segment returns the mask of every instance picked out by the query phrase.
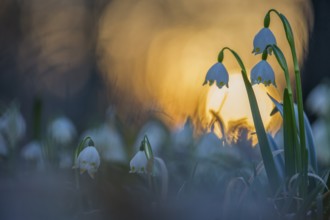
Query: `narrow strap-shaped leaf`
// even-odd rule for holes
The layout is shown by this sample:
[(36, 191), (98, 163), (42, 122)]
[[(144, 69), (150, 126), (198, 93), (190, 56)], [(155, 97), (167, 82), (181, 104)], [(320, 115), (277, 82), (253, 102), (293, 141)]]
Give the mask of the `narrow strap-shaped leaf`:
[(294, 111), (293, 110), (292, 107), (290, 103), (288, 91), (287, 89), (284, 90), (284, 94), (283, 101), (284, 99), (283, 108), (283, 121), (284, 143), (285, 167), (286, 177), (289, 178), (296, 173), (297, 167), (297, 160), (300, 156), (296, 154), (298, 153), (296, 145), (296, 140), (294, 139), (298, 136), (294, 133), (294, 126), (296, 126), (294, 123), (293, 118), (294, 116), (290, 113)]
[(277, 187), (279, 187), (281, 182), (280, 180), (280, 176), (276, 168), (273, 156), (271, 150), (270, 146), (264, 126), (261, 118), (260, 113), (255, 95), (252, 86), (247, 77), (246, 72), (242, 72), (242, 74), (245, 85), (249, 100), (252, 114), (256, 131), (259, 144), (261, 153), (264, 163), (264, 164), (268, 179), (273, 190), (276, 191)]
[[(304, 121), (305, 125), (306, 139), (308, 154), (309, 162), (315, 173), (318, 173), (318, 168), (315, 149), (315, 142), (313, 134), (310, 123), (305, 113), (304, 114)], [(278, 101), (268, 94), (268, 95), (273, 102), (277, 109), (283, 117), (283, 105), (280, 103)], [(298, 114), (297, 107), (298, 106), (294, 105), (295, 115), (296, 119), (297, 119), (298, 118)], [(299, 129), (297, 120), (296, 120), (296, 124), (298, 130)]]
[[(279, 174), (282, 179), (284, 179), (285, 174), (285, 170), (283, 158), (280, 154), (279, 156), (274, 157), (276, 167)], [(273, 155), (274, 155), (274, 152), (278, 152), (276, 151), (281, 150), (283, 153), (283, 150), (279, 148), (274, 139), (268, 132), (267, 135)]]
[(311, 165), (315, 172), (316, 173), (318, 173), (318, 167), (317, 163), (315, 147), (315, 143), (313, 134), (310, 123), (305, 113), (304, 114), (305, 127), (306, 135), (306, 139), (308, 154), (309, 161)]

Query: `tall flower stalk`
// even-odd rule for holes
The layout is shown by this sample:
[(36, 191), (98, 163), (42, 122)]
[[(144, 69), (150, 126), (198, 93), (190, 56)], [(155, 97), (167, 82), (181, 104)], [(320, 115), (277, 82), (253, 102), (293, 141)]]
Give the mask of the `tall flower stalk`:
[[(280, 185), (281, 181), (280, 176), (276, 168), (270, 146), (267, 136), (266, 131), (264, 127), (257, 102), (256, 97), (251, 84), (248, 78), (246, 69), (243, 62), (238, 54), (233, 50), (228, 47), (224, 47), (220, 52), (218, 56), (218, 63), (222, 64), (224, 57), (224, 51), (227, 50), (231, 52), (237, 61), (241, 69), (241, 72), (246, 89), (249, 101), (255, 127), (260, 148), (264, 163), (265, 168), (269, 182), (274, 193)], [(211, 78), (215, 80), (220, 79), (226, 78), (221, 76), (222, 75), (226, 73), (226, 71), (217, 72), (221, 75), (219, 76)], [(204, 84), (209, 80), (207, 74), (206, 80)], [(217, 85), (222, 82), (216, 82)], [(210, 84), (214, 83), (210, 80)], [(217, 86), (220, 88), (222, 87)]]
[[(285, 16), (274, 9), (270, 9), (266, 14), (264, 20), (264, 27), (267, 28), (269, 27), (271, 19), (270, 20), (270, 15), (273, 11), (280, 19), (283, 25), (288, 43), (290, 47), (291, 51), (294, 68), (297, 101), (298, 111), (299, 136), (299, 144), (296, 149), (297, 163), (297, 171), (301, 176), (301, 182), (300, 193), (303, 198), (306, 196), (307, 189), (307, 185), (308, 159), (308, 154), (306, 146), (306, 141), (305, 128), (303, 108), (303, 102), (301, 80), (301, 75), (295, 47), (295, 43), (293, 34), (292, 29), (290, 24)], [(289, 89), (292, 87), (288, 87), (288, 92), (290, 97), (290, 106), (293, 102), (292, 97), (292, 93)], [(294, 119), (295, 117), (294, 112), (292, 115)]]
[[(222, 63), (224, 58), (224, 51), (227, 50), (233, 54), (241, 68), (241, 72), (247, 93), (262, 157), (267, 176), (272, 190), (278, 193), (280, 191), (285, 194), (292, 193), (292, 181), (297, 186), (296, 190), (293, 194), (302, 200), (297, 201), (297, 206), (301, 211), (311, 201), (307, 194), (308, 178), (316, 175), (308, 172), (308, 165), (311, 164), (311, 166), (317, 173), (317, 165), (313, 163), (314, 147), (312, 134), (309, 130), (309, 122), (304, 116), (302, 96), (302, 91), (299, 64), (297, 58), (293, 34), (291, 27), (286, 17), (274, 9), (270, 9), (266, 14), (264, 21), (264, 26), (256, 35), (253, 42), (254, 49), (252, 51), (255, 55), (262, 54), (262, 60), (252, 68), (250, 77), (251, 83), (248, 79), (247, 72), (241, 59), (235, 51), (227, 47), (222, 48), (218, 56), (218, 62), (210, 68), (206, 76), (204, 84), (212, 85), (214, 82), (220, 90), (224, 86), (228, 86), (229, 79), (227, 70)], [(281, 113), (283, 117), (284, 143), (283, 142), (285, 164), (283, 170), (275, 166), (270, 140), (264, 127), (252, 85), (262, 83), (266, 86), (272, 85), (276, 87), (275, 74), (271, 67), (267, 61), (267, 57), (273, 53), (276, 59), (284, 73), (286, 84), (283, 95), (283, 106), (271, 97), (277, 108)], [(270, 15), (273, 11), (281, 19), (291, 51), (294, 66), (295, 86), (295, 92), (297, 99), (297, 107), (295, 105), (289, 70), (286, 59), (283, 53), (276, 43), (276, 39), (269, 27), (270, 23)], [(294, 199), (286, 199), (286, 203), (290, 204)], [(289, 210), (292, 205), (285, 205)], [(310, 153), (310, 161), (307, 160)], [(283, 175), (286, 179), (281, 179)], [(307, 125), (307, 130), (304, 129)]]

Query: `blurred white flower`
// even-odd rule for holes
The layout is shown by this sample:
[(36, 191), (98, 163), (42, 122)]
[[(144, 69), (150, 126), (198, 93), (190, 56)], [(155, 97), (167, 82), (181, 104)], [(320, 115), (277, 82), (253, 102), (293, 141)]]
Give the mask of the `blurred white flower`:
[(160, 152), (162, 147), (166, 141), (167, 140), (168, 134), (166, 130), (165, 129), (164, 125), (157, 121), (149, 121), (142, 127), (138, 135), (134, 145), (134, 149), (139, 150), (141, 144), (141, 140), (143, 140), (145, 134), (148, 138), (153, 151), (154, 155), (159, 155)]
[(71, 121), (71, 120), (66, 117), (62, 117), (64, 116), (56, 118), (50, 125), (49, 124), (48, 131), (51, 137), (56, 143), (63, 144), (63, 145), (71, 143), (75, 137), (77, 133), (76, 129), (74, 125)]
[(31, 161), (36, 163), (38, 169), (40, 170), (44, 169), (44, 161), (42, 148), (41, 144), (37, 141), (32, 141), (23, 147), (21, 154), (24, 159), (28, 161)]
[(135, 154), (135, 155), (130, 162), (130, 173), (146, 173), (147, 171), (147, 162), (148, 164), (147, 158), (144, 151), (140, 150)]
[(316, 148), (316, 154), (319, 161), (322, 165), (326, 166), (330, 166), (330, 134), (329, 125), (324, 120), (320, 119), (319, 119), (313, 123), (312, 127), (312, 131), (313, 131)]
[(42, 148), (40, 143), (36, 141), (32, 141), (23, 147), (22, 151), (22, 155), (24, 159), (29, 160), (37, 160), (41, 158), (42, 158)]
[[(253, 43), (254, 48), (252, 52), (253, 53), (255, 53), (255, 55), (263, 53), (263, 52), (267, 46), (267, 45), (271, 45), (276, 44), (276, 40), (274, 35), (270, 29), (268, 28), (263, 28), (255, 35)], [(268, 51), (269, 54), (271, 54), (271, 48), (269, 48)]]
[(6, 141), (0, 132), (0, 156), (7, 156), (8, 154), (8, 147)]
[(5, 136), (8, 140), (9, 143), (11, 147), (14, 147), (17, 143), (20, 140), (24, 137), (26, 130), (26, 123), (24, 119), (17, 106), (12, 106), (7, 109), (7, 110), (0, 118), (0, 130)]
[(229, 75), (225, 67), (222, 63), (217, 62), (217, 63), (212, 66), (208, 71), (206, 75), (205, 81), (204, 81), (203, 85), (207, 84), (212, 85), (215, 81), (217, 86), (220, 90), (225, 84), (228, 89), (228, 87)]
[(87, 171), (90, 177), (94, 179), (94, 175), (97, 171), (100, 165), (100, 157), (98, 152), (94, 146), (88, 146), (82, 150), (79, 154), (77, 158), (77, 163), (75, 168), (79, 168), (81, 174)]
[(330, 88), (328, 85), (324, 84), (320, 84), (312, 90), (308, 96), (306, 101), (306, 105), (310, 111), (319, 116), (325, 116), (330, 115), (330, 102), (329, 98), (330, 94)]
[(127, 157), (123, 140), (120, 134), (113, 128), (106, 124), (102, 124), (99, 128), (88, 130), (87, 131), (83, 133), (82, 137), (90, 136), (93, 140), (95, 144), (96, 147), (100, 153), (101, 156), (104, 160), (112, 162), (116, 162), (127, 163)]
[(273, 84), (276, 88), (275, 76), (274, 72), (272, 68), (267, 61), (263, 60), (262, 60), (252, 68), (250, 78), (252, 85), (262, 83), (266, 86), (268, 86), (271, 84)]

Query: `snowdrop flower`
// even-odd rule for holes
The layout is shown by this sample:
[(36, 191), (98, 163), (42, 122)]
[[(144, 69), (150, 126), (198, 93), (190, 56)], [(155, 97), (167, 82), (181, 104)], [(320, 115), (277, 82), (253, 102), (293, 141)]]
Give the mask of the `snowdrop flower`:
[(218, 88), (221, 89), (225, 84), (228, 89), (228, 87), (229, 75), (224, 65), (223, 64), (218, 62), (219, 63), (214, 64), (208, 71), (206, 75), (205, 81), (204, 81), (203, 85), (209, 83), (209, 85), (212, 85), (214, 82), (215, 81)]
[(13, 106), (8, 109), (0, 118), (0, 129), (3, 133), (8, 139), (10, 146), (15, 146), (18, 141), (24, 137), (26, 130), (26, 124), (24, 119), (22, 115), (16, 106)]
[(325, 84), (320, 84), (322, 85), (319, 85), (313, 89), (307, 98), (306, 103), (307, 107), (309, 108), (311, 112), (320, 116), (325, 116), (328, 114), (330, 114), (330, 103), (329, 98), (330, 92), (330, 88), (329, 86)]
[[(267, 45), (271, 45), (276, 44), (276, 40), (274, 35), (270, 29), (268, 28), (262, 28), (256, 35), (253, 42), (254, 49), (253, 49), (252, 53), (255, 53), (255, 55), (263, 53), (263, 52), (267, 46)], [(271, 54), (271, 48), (269, 48), (268, 51), (269, 54)]]
[(57, 143), (65, 145), (66, 144), (68, 144), (73, 141), (73, 140), (77, 133), (76, 129), (73, 123), (68, 118), (64, 117), (60, 117), (56, 119), (49, 125), (48, 131), (50, 135)]
[(92, 138), (98, 151), (99, 151), (102, 158), (106, 161), (112, 162), (127, 163), (127, 155), (126, 155), (124, 142), (121, 136), (116, 129), (113, 128), (106, 124), (104, 124), (99, 127), (95, 129), (88, 130), (81, 136), (84, 137), (88, 136)]
[(38, 169), (41, 170), (44, 168), (44, 162), (42, 148), (41, 144), (37, 141), (32, 141), (23, 147), (21, 154), (24, 159), (28, 161), (35, 161)]
[(98, 152), (94, 146), (88, 146), (82, 150), (79, 154), (77, 158), (77, 167), (75, 167), (80, 169), (80, 173), (82, 174), (86, 171), (87, 171), (90, 177), (94, 179), (94, 175), (97, 171), (100, 165), (100, 157)]
[(146, 173), (147, 171), (147, 165), (148, 163), (147, 158), (144, 151), (143, 150), (139, 150), (135, 155), (130, 162), (130, 173)]
[(266, 86), (268, 86), (271, 84), (272, 84), (276, 87), (275, 79), (275, 75), (273, 70), (266, 60), (262, 60), (252, 68), (250, 77), (252, 85), (262, 83)]

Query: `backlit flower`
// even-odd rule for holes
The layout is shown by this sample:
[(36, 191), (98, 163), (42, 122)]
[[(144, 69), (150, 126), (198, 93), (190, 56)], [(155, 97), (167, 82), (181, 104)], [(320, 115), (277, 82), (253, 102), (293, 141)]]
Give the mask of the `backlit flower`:
[(130, 162), (130, 173), (146, 173), (147, 169), (147, 165), (148, 161), (144, 151), (140, 150), (135, 154), (135, 155)]
[(215, 82), (216, 82), (217, 87), (221, 89), (225, 84), (227, 88), (228, 86), (229, 76), (227, 71), (224, 65), (223, 64), (218, 62), (219, 63), (214, 64), (207, 72), (205, 80), (203, 84), (204, 85), (208, 83), (211, 85)]
[[(255, 55), (263, 53), (263, 52), (267, 46), (267, 45), (271, 45), (276, 44), (276, 40), (274, 35), (270, 29), (268, 28), (262, 28), (256, 35), (254, 38), (253, 44), (254, 48), (252, 52), (253, 53), (255, 53)], [(271, 54), (271, 48), (269, 48), (268, 53)]]
[(262, 83), (266, 86), (268, 86), (271, 84), (272, 84), (276, 87), (275, 79), (275, 75), (273, 70), (271, 66), (269, 65), (267, 61), (263, 60), (262, 60), (252, 68), (250, 77), (252, 85)]
[(94, 179), (94, 175), (97, 171), (100, 165), (100, 157), (98, 152), (95, 147), (92, 146), (88, 146), (81, 151), (77, 159), (77, 168), (79, 168), (81, 174), (87, 171), (90, 177)]

